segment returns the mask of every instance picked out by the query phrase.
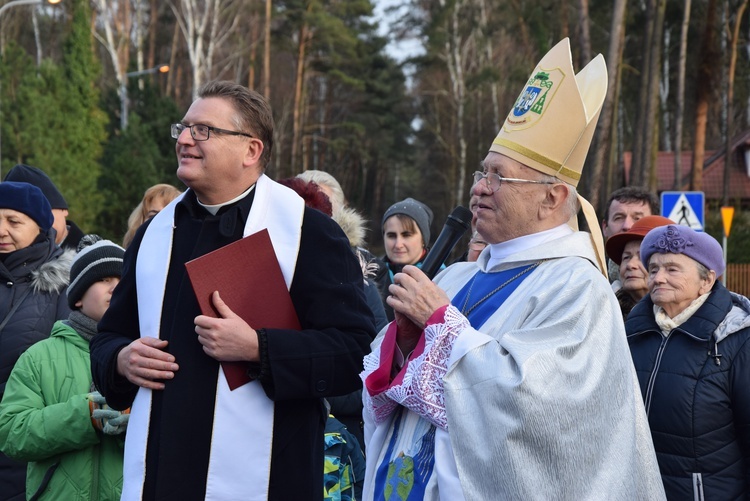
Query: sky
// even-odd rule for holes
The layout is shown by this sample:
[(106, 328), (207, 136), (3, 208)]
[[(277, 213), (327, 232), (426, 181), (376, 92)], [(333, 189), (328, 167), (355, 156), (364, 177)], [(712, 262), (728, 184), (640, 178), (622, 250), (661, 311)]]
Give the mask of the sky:
[[(392, 39), (389, 27), (392, 20), (396, 19), (403, 14), (407, 6), (405, 0), (372, 0), (374, 7), (374, 18), (379, 21), (379, 29), (378, 33), (389, 38), (390, 42), (386, 48), (388, 52), (396, 61), (401, 62), (408, 57), (423, 53), (423, 49), (420, 42), (415, 39), (403, 41), (396, 41)], [(386, 9), (393, 6), (401, 7), (394, 12), (386, 14)]]
[[(424, 53), (424, 50), (419, 40), (415, 39), (398, 41), (393, 40), (389, 28), (391, 20), (396, 19), (402, 14), (407, 7), (405, 0), (372, 0), (374, 7), (374, 17), (379, 23), (378, 33), (382, 36), (387, 37), (390, 41), (386, 48), (387, 53), (399, 63), (403, 62), (406, 58)], [(412, 75), (415, 71), (414, 65), (404, 65), (403, 69), (406, 79), (406, 85), (407, 89), (411, 88), (413, 83)], [(419, 117), (415, 117), (411, 124), (412, 129), (417, 130), (421, 128), (422, 121)], [(401, 8), (386, 14), (385, 10), (392, 6), (401, 6)]]

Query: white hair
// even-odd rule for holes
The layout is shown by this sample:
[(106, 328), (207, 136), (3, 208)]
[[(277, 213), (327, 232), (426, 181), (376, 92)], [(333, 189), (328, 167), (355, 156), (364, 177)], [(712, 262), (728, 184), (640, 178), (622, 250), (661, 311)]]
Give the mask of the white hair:
[(578, 199), (577, 189), (572, 185), (553, 176), (540, 173), (540, 181), (545, 181), (550, 183), (561, 184), (565, 185), (567, 188), (568, 194), (566, 199), (564, 208), (566, 219), (570, 219), (576, 215), (580, 209), (580, 205)]
[(330, 174), (326, 172), (318, 170), (307, 170), (295, 176), (307, 182), (314, 182), (320, 186), (324, 186), (330, 189), (332, 197), (330, 197), (334, 212), (339, 208), (346, 206), (346, 200), (340, 183)]

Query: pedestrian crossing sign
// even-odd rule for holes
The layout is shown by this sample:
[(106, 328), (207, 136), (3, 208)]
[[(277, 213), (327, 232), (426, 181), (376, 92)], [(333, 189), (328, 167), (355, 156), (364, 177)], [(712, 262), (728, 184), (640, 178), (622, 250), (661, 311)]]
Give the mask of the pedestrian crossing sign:
[(666, 191), (661, 193), (661, 214), (681, 225), (687, 226), (697, 231), (704, 231), (705, 224), (704, 203), (704, 193), (695, 191), (691, 192)]

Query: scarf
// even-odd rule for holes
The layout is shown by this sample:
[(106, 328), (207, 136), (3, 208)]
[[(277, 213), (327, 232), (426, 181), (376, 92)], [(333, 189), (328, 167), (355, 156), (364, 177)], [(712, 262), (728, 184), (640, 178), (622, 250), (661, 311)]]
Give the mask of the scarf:
[(79, 310), (73, 310), (70, 314), (66, 323), (72, 327), (81, 337), (90, 342), (91, 340), (97, 332), (97, 321), (84, 314)]
[(689, 319), (705, 302), (710, 294), (709, 292), (698, 297), (682, 311), (673, 318), (670, 318), (662, 307), (654, 305), (654, 316), (657, 324), (665, 336), (673, 329), (681, 325)]

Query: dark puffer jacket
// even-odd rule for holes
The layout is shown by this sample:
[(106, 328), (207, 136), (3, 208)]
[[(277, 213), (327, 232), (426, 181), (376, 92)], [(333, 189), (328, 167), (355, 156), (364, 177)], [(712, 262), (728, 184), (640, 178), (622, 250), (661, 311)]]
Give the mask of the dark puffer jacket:
[(724, 500), (745, 499), (750, 493), (750, 299), (730, 292), (717, 281), (707, 300), (687, 321), (664, 336), (655, 322), (652, 302), (649, 296), (640, 301), (627, 317), (626, 328), (631, 352), (641, 388), (663, 481), (668, 499), (719, 499)]
[[(64, 251), (54, 243), (54, 229), (49, 234), (41, 236), (28, 247), (0, 256), (0, 322), (1, 324), (15, 304), (23, 298), (20, 305), (0, 332), (0, 399), (4, 392), (6, 383), (15, 364), (22, 353), (33, 344), (49, 337), (53, 325), (56, 320), (66, 319), (70, 313), (65, 290), (69, 281), (69, 271), (75, 251)], [(26, 465), (11, 460), (0, 452), (0, 499), (24, 499)]]

